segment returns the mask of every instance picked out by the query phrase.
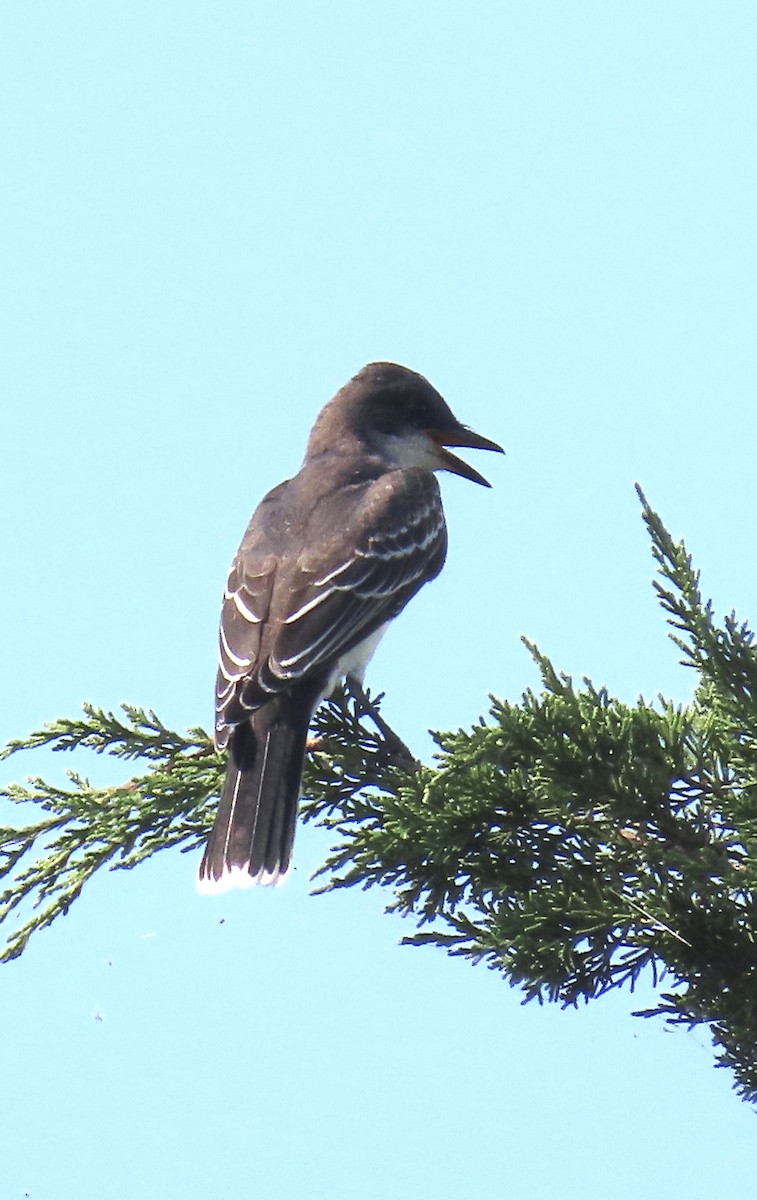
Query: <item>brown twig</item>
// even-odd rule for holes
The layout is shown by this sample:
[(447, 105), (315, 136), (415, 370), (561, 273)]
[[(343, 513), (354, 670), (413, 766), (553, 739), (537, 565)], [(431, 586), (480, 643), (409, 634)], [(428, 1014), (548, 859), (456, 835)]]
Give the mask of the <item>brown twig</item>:
[(415, 771), (419, 769), (420, 764), (403, 740), (399, 737), (382, 717), (376, 705), (367, 695), (360, 684), (352, 678), (347, 678), (346, 683), (346, 690), (356, 700), (359, 707), (358, 717), (368, 716), (377, 728), (383, 740), (385, 750), (390, 764), (395, 766), (404, 771)]

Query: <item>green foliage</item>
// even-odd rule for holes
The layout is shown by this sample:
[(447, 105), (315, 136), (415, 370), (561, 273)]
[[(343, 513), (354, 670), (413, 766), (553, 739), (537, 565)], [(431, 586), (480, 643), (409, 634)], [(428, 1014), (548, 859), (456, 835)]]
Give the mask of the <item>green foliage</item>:
[(60, 913), (66, 913), (88, 879), (101, 867), (131, 868), (158, 850), (189, 841), (189, 849), (203, 840), (211, 822), (223, 765), (205, 731), (192, 728), (185, 737), (167, 729), (153, 712), (124, 704), (124, 720), (91, 705), (85, 705), (83, 718), (56, 720), (25, 738), (11, 742), (0, 754), (1, 759), (15, 752), (47, 746), (54, 751), (73, 751), (83, 747), (124, 759), (145, 759), (148, 770), (121, 784), (98, 789), (75, 771), (66, 771), (69, 787), (56, 786), (40, 778), (30, 778), (25, 785), (11, 783), (0, 795), (20, 805), (34, 804), (45, 815), (19, 828), (0, 827), (0, 877), (8, 881), (0, 897), (0, 922), (8, 923), (28, 903), (32, 914), (9, 933), (2, 960), (18, 957), (33, 932), (50, 924)]
[[(579, 688), (528, 642), (541, 674), (541, 692), (527, 691), (519, 705), (492, 699), (490, 718), (466, 730), (436, 735), (438, 753), (433, 768), (414, 762), (365, 694), (340, 694), (317, 713), (304, 780), (306, 817), (329, 827), (334, 847), (322, 870), (323, 888), (381, 885), (392, 890), (391, 908), (416, 920), (418, 930), (407, 942), (433, 944), (499, 971), (529, 998), (575, 1005), (619, 986), (633, 987), (644, 970), (666, 983), (654, 1013), (680, 1024), (710, 1026), (720, 1065), (730, 1067), (741, 1095), (757, 1100), (757, 868), (757, 656), (749, 629), (731, 616), (718, 628), (683, 545), (674, 542), (640, 493), (659, 573), (655, 586), (686, 665), (697, 672), (694, 700), (685, 707), (666, 702), (625, 704), (585, 679)], [(0, 915), (6, 921), (23, 900), (35, 905), (28, 920), (9, 937), (5, 958), (20, 954), (31, 933), (64, 912), (98, 866), (129, 867), (166, 845), (197, 846), (209, 827), (223, 767), (202, 730), (183, 737), (164, 728), (153, 713), (126, 707), (124, 722), (89, 706), (80, 721), (61, 721), (8, 747), (5, 754), (46, 745), (57, 751), (84, 748), (147, 761), (146, 773), (119, 786), (99, 790), (72, 773), (67, 790), (37, 780), (5, 790), (13, 801), (32, 802), (46, 815), (35, 824), (0, 831), (1, 874), (8, 880)]]

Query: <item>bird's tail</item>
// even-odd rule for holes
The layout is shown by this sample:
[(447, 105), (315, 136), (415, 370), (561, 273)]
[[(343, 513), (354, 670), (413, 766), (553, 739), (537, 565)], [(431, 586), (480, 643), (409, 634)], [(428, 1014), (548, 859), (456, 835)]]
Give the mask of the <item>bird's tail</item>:
[(291, 858), (307, 732), (313, 709), (314, 697), (298, 688), (294, 693), (277, 695), (235, 728), (230, 741), (230, 756), (216, 817), (199, 869), (198, 888), (201, 892), (219, 892), (234, 887), (276, 883), (286, 874)]

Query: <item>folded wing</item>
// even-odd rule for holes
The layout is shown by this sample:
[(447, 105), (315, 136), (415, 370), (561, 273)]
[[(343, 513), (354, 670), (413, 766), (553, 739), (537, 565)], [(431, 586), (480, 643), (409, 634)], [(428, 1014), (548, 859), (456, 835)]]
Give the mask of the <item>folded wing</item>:
[[(398, 470), (330, 492), (327, 505), (316, 505), (297, 530), (279, 530), (273, 513), (256, 514), (229, 575), (221, 619), (216, 735), (219, 748), (227, 743), (231, 728), (251, 711), (298, 680), (328, 674), (329, 665), (399, 613), (418, 589), (441, 570), (446, 553), (446, 529), (438, 485), (433, 475), (422, 470)], [(298, 538), (297, 553), (292, 552), (291, 538)]]

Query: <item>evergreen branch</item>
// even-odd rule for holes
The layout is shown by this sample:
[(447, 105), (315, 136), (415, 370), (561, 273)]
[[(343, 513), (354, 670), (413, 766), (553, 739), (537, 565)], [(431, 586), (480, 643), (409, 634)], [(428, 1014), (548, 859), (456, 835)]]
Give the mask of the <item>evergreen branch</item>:
[[(694, 701), (686, 707), (665, 701), (625, 704), (585, 678), (579, 687), (531, 642), (525, 641), (541, 674), (541, 692), (526, 691), (519, 705), (492, 698), (489, 717), (469, 729), (437, 734), (434, 766), (420, 765), (380, 714), (380, 702), (358, 688), (340, 692), (317, 712), (303, 779), (305, 816), (329, 828), (334, 846), (318, 875), (321, 889), (381, 885), (392, 892), (388, 907), (416, 921), (417, 931), (404, 940), (486, 964), (523, 990), (524, 998), (574, 1005), (619, 987), (634, 988), (643, 973), (671, 981), (658, 1006), (641, 1014), (711, 1028), (720, 1064), (729, 1067), (743, 1096), (757, 1100), (757, 654), (750, 629), (731, 614), (719, 628), (684, 545), (674, 541), (639, 490), (658, 574), (655, 589), (685, 663), (699, 675)], [(66, 910), (96, 869), (130, 867), (169, 844), (191, 848), (205, 837), (218, 794), (222, 765), (203, 730), (173, 733), (151, 711), (125, 706), (121, 717), (88, 705), (79, 720), (60, 720), (8, 746), (2, 756), (41, 747), (146, 760), (147, 771), (116, 787), (96, 788), (71, 771), (65, 788), (36, 779), (5, 789), (9, 801), (36, 805), (41, 817), (24, 828), (0, 830), (0, 877), (8, 882), (0, 901), (0, 920), (10, 921), (29, 901), (32, 915), (10, 935), (4, 958), (19, 955), (31, 934)]]
[[(326, 862), (327, 888), (379, 884), (393, 889), (391, 908), (415, 919), (424, 930), (404, 939), (411, 944), (434, 944), (500, 971), (529, 998), (574, 1004), (619, 986), (633, 987), (644, 970), (673, 979), (676, 990), (666, 993), (658, 1010), (677, 1022), (710, 1024), (721, 1062), (733, 1069), (742, 1095), (757, 1099), (757, 879), (754, 854), (757, 814), (756, 689), (757, 665), (750, 629), (731, 616), (719, 630), (683, 543), (675, 543), (640, 492), (660, 578), (655, 585), (678, 645), (701, 676), (694, 703), (685, 708), (665, 702), (624, 705), (586, 679), (580, 690), (527, 640), (542, 679), (542, 695), (527, 692), (519, 706), (493, 699), (490, 719), (469, 730), (439, 735), (437, 770), (424, 769), (380, 791), (374, 779), (325, 823), (340, 840)], [(355, 780), (370, 767), (348, 743), (349, 775)]]
[[(32, 933), (49, 925), (57, 916), (66, 913), (86, 883), (100, 867), (131, 868), (157, 850), (184, 843), (197, 844), (207, 834), (219, 788), (222, 764), (204, 730), (192, 729), (186, 737), (167, 729), (152, 711), (124, 704), (125, 721), (92, 705), (85, 705), (83, 718), (59, 720), (9, 744), (2, 756), (47, 745), (54, 751), (70, 751), (85, 748), (123, 759), (144, 758), (149, 764), (148, 771), (119, 785), (97, 788), (81, 775), (67, 770), (68, 786), (59, 786), (38, 778), (0, 790), (0, 796), (18, 805), (33, 805), (49, 815), (20, 829), (0, 828), (0, 878), (8, 881), (0, 897), (0, 922), (6, 921), (20, 909), (30, 905), (32, 914), (10, 933), (0, 960), (11, 960), (23, 951)], [(34, 851), (36, 858), (24, 867), (23, 862)]]
[(207, 750), (211, 745), (207, 734), (201, 728), (191, 728), (185, 737), (167, 729), (153, 711), (126, 704), (121, 706), (127, 718), (125, 723), (113, 714), (86, 702), (83, 706), (84, 718), (60, 718), (21, 739), (14, 739), (0, 750), (0, 761), (19, 751), (48, 746), (54, 751), (68, 751), (84, 747), (126, 759), (144, 758), (162, 760), (173, 750), (175, 754)]

